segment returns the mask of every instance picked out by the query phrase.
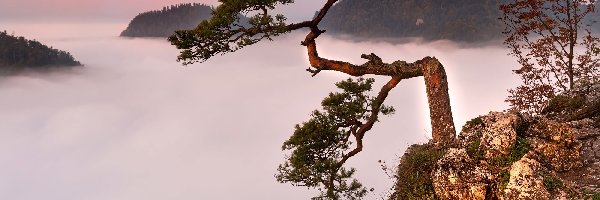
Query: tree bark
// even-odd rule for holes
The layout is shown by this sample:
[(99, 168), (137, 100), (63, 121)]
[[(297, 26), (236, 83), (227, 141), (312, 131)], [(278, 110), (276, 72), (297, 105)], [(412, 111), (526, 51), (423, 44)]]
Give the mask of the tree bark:
[(423, 73), (429, 105), (432, 130), (432, 137), (435, 144), (440, 145), (446, 144), (454, 140), (456, 133), (453, 120), (449, 96), (447, 77), (443, 66), (435, 57), (430, 59), (424, 59), (423, 68)]
[(413, 63), (409, 63), (402, 61), (397, 61), (390, 64), (381, 62), (381, 59), (374, 54), (361, 56), (369, 61), (361, 65), (356, 65), (346, 62), (331, 60), (319, 57), (316, 47), (316, 43), (314, 39), (319, 35), (309, 35), (304, 43), (307, 47), (310, 65), (316, 69), (315, 74), (323, 70), (328, 70), (337, 71), (354, 76), (360, 76), (368, 74), (390, 76), (398, 81), (420, 76), (424, 77), (430, 112), (430, 117), (432, 128), (432, 139), (436, 145), (444, 145), (453, 142), (456, 134), (448, 91), (448, 86), (447, 77), (443, 66), (436, 58), (430, 57), (426, 57)]

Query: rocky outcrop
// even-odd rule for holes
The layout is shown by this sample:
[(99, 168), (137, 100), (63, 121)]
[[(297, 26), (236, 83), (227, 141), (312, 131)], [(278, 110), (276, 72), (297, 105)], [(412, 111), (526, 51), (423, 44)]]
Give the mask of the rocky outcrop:
[(573, 127), (576, 134), (576, 138), (581, 144), (581, 158), (587, 162), (583, 164), (591, 164), (596, 162), (600, 162), (600, 129), (595, 127), (594, 126), (594, 121), (590, 119), (585, 119), (583, 120), (575, 121), (568, 123)]
[(493, 112), (488, 115), (483, 117), (482, 118), (484, 126), (482, 132), (480, 147), (484, 152), (485, 159), (491, 159), (497, 156), (505, 156), (509, 154), (511, 149), (516, 142), (517, 134), (517, 127), (520, 121), (520, 117), (514, 113), (505, 113)]
[(438, 161), (433, 174), (433, 180), (435, 192), (438, 197), (444, 199), (477, 199), (484, 200), (486, 196), (487, 183), (491, 175), (488, 170), (479, 166), (471, 160), (465, 149), (450, 148), (444, 157)]
[(543, 168), (537, 160), (529, 158), (528, 156), (524, 156), (523, 158), (516, 162), (511, 165), (509, 173), (510, 174), (509, 181), (504, 190), (500, 191), (499, 195), (499, 199), (549, 199), (550, 194), (544, 186), (544, 182), (543, 178), (540, 173)]
[[(562, 94), (552, 99), (542, 113), (536, 116), (529, 116), (514, 112), (493, 112), (473, 119), (466, 123), (454, 143), (445, 147), (437, 147), (436, 151), (443, 154), (427, 157), (438, 158), (419, 165), (419, 162), (412, 162), (411, 168), (427, 168), (431, 172), (428, 184), (432, 186), (433, 190), (419, 190), (423, 195), (412, 198), (391, 198), (398, 199), (495, 199), (503, 200), (516, 199), (600, 199), (600, 83), (589, 87), (578, 87), (583, 89)], [(436, 145), (420, 145), (420, 152), (428, 153), (427, 147), (436, 147)], [(398, 177), (398, 185), (407, 182)], [(404, 177), (409, 177), (408, 172), (404, 172)], [(414, 186), (403, 186), (408, 189)]]
[(580, 155), (581, 144), (576, 139), (576, 133), (572, 127), (568, 124), (542, 118), (538, 119), (535, 119), (525, 133), (527, 137), (531, 142), (533, 151), (537, 153), (544, 162), (549, 164), (552, 169), (561, 172), (572, 170), (582, 166)]
[(572, 185), (559, 176), (560, 173), (580, 170), (583, 164), (580, 154), (582, 147), (581, 142), (577, 138), (577, 130), (570, 124), (547, 119), (542, 117), (525, 117), (515, 112), (493, 112), (487, 115), (477, 118), (465, 125), (454, 148), (450, 148), (444, 156), (438, 161), (432, 174), (432, 179), (436, 197), (443, 199), (563, 199), (581, 198)]
[(586, 119), (582, 120), (569, 122), (576, 134), (576, 139), (581, 145), (581, 150), (580, 155), (583, 167), (575, 170), (564, 172), (559, 174), (560, 177), (578, 190), (590, 193), (600, 193), (600, 129), (595, 127), (594, 126), (594, 121), (590, 119)]

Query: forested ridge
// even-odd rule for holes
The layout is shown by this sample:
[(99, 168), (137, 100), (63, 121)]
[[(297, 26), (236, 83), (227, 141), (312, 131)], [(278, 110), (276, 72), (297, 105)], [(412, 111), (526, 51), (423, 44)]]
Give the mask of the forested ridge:
[(80, 62), (76, 61), (70, 53), (65, 51), (54, 49), (34, 40), (29, 40), (23, 37), (11, 35), (4, 31), (0, 33), (0, 73), (13, 72), (28, 69), (46, 69), (50, 67), (69, 66), (81, 66)]
[(126, 30), (121, 33), (121, 36), (130, 37), (167, 37), (173, 34), (175, 30), (192, 29), (195, 27), (202, 21), (210, 18), (212, 14), (212, 8), (206, 5), (197, 3), (189, 3), (185, 4), (180, 4), (164, 7), (160, 10), (155, 10), (142, 13), (133, 18)]
[(343, 0), (333, 6), (321, 24), (327, 31), (361, 37), (421, 37), (427, 40), (439, 40), (444, 39), (456, 41), (472, 42), (502, 39), (503, 24), (498, 18), (502, 16), (498, 6), (507, 0), (457, 0), (453, 1), (443, 0), (380, 0), (375, 3), (370, 0)]

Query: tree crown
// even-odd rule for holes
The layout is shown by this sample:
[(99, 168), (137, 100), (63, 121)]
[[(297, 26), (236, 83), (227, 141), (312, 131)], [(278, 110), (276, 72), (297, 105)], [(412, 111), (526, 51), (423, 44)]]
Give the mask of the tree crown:
[[(178, 48), (182, 50), (178, 57), (178, 61), (183, 61), (184, 64), (191, 64), (197, 62), (203, 62), (212, 57), (218, 55), (236, 51), (246, 46), (254, 44), (264, 39), (270, 39), (273, 37), (289, 31), (285, 24), (286, 17), (279, 15), (273, 16), (268, 13), (278, 5), (290, 4), (294, 0), (220, 0), (220, 5), (213, 12), (213, 17), (209, 20), (203, 20), (194, 30), (179, 30), (167, 39)], [(252, 15), (247, 22), (241, 20), (243, 15)]]

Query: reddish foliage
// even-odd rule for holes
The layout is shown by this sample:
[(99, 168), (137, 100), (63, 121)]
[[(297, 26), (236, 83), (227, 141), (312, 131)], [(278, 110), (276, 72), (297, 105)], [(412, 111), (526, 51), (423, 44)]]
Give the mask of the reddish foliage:
[(586, 22), (584, 19), (586, 15), (594, 11), (595, 0), (515, 0), (500, 7), (504, 15), (502, 19), (506, 26), (505, 32), (506, 38), (505, 43), (511, 51), (510, 55), (515, 56), (521, 67), (513, 71), (521, 77), (524, 84), (508, 91), (512, 94), (506, 99), (515, 109), (534, 114), (540, 112), (550, 99), (557, 94), (565, 92), (574, 88), (577, 82), (590, 81), (598, 77), (598, 49), (599, 38), (592, 36), (591, 32), (583, 29)]

